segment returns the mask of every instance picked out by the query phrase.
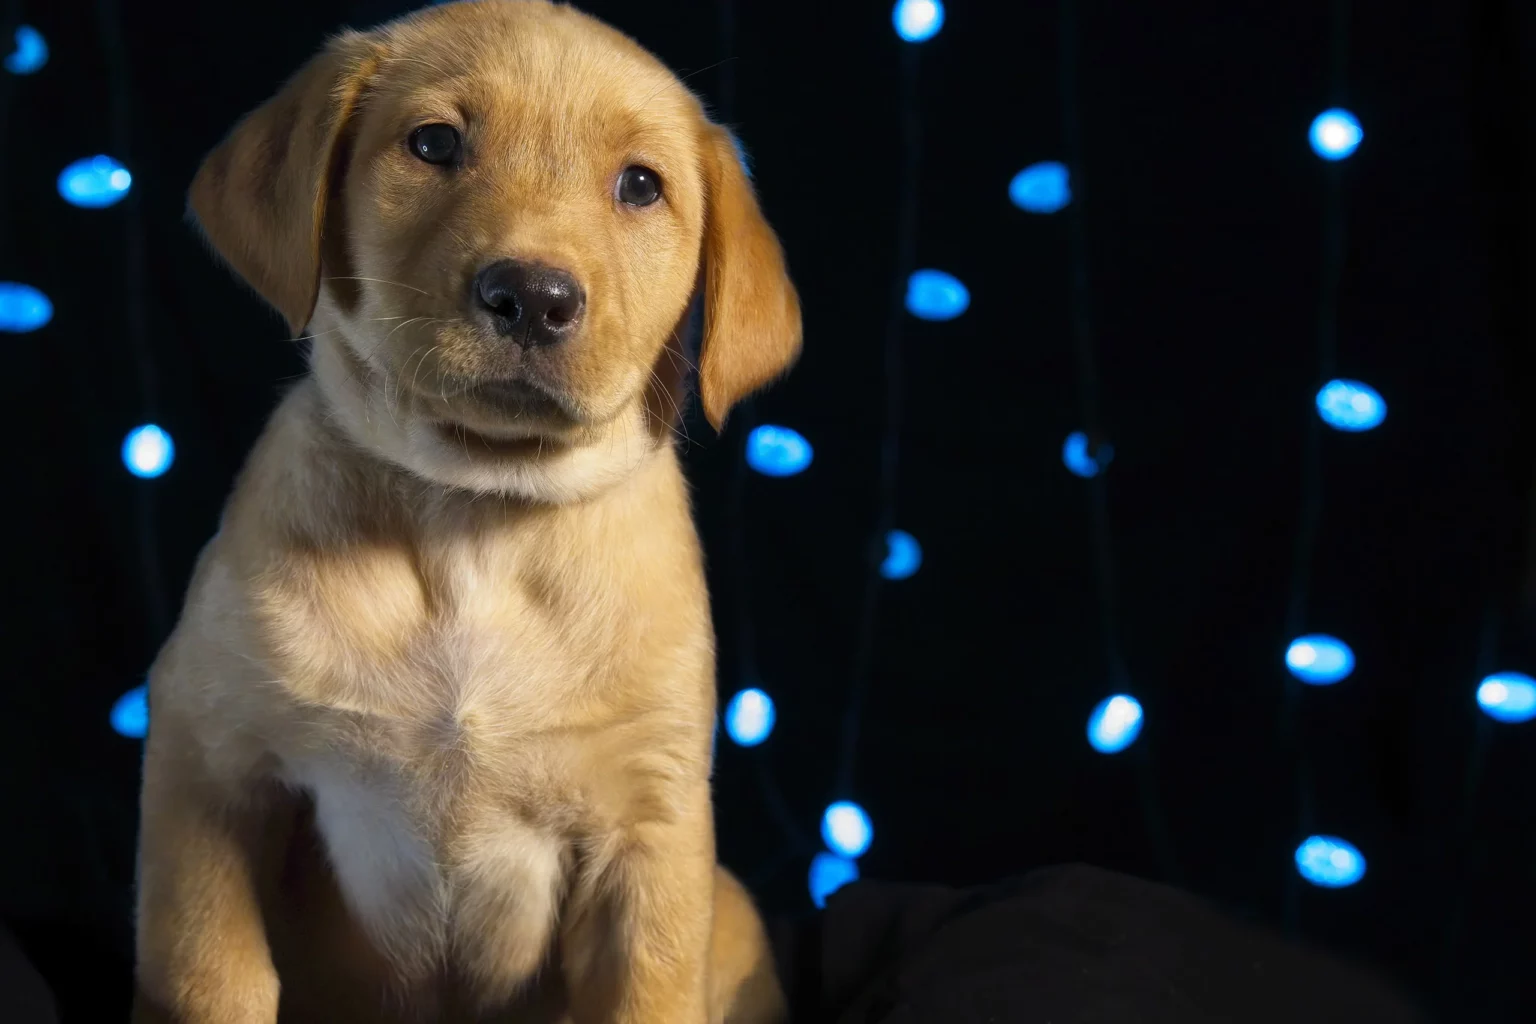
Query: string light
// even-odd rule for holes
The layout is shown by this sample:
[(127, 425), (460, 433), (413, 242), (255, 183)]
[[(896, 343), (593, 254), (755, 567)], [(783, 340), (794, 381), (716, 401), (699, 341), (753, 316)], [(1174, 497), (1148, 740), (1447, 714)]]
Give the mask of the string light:
[(834, 853), (846, 858), (858, 858), (867, 851), (872, 841), (873, 832), (871, 822), (867, 814), (858, 804), (846, 800), (834, 802), (826, 810), (822, 818), (821, 834), (828, 848)]
[(1087, 728), (1088, 741), (1095, 750), (1104, 754), (1113, 754), (1124, 750), (1136, 740), (1142, 728), (1144, 713), (1139, 701), (1129, 695), (1120, 694), (1104, 699), (1094, 708), (1090, 716)]
[(751, 747), (759, 745), (770, 736), (776, 720), (776, 710), (773, 700), (759, 688), (748, 688), (737, 693), (728, 704), (724, 717), (727, 732), (731, 739), (740, 746)]
[(1288, 646), (1285, 657), (1287, 668), (1301, 682), (1313, 685), (1330, 685), (1341, 681), (1350, 675), (1355, 665), (1355, 656), (1349, 645), (1334, 637), (1322, 634), (1313, 634), (1298, 638)]
[(1357, 883), (1366, 873), (1366, 861), (1360, 851), (1352, 844), (1336, 836), (1315, 835), (1306, 839), (1297, 849), (1295, 855), (1296, 866), (1301, 877), (1314, 885), (1325, 888), (1343, 888)]
[(746, 445), (746, 459), (751, 468), (764, 475), (772, 477), (786, 477), (800, 473), (810, 465), (813, 457), (813, 449), (809, 442), (798, 432), (788, 427), (764, 424), (753, 429), (748, 437)]
[(1509, 723), (1523, 723), (1536, 717), (1536, 679), (1520, 672), (1501, 672), (1486, 677), (1477, 690), (1477, 703), (1488, 716), (1498, 721)]
[(881, 576), (888, 580), (901, 580), (909, 578), (917, 572), (922, 562), (922, 551), (919, 542), (908, 532), (901, 530), (890, 530), (886, 536), (887, 552), (880, 566)]
[(943, 3), (938, 0), (898, 0), (893, 9), (892, 20), (898, 36), (906, 42), (920, 43), (931, 39), (943, 26), (945, 15)]
[(1106, 443), (1099, 444), (1096, 450), (1092, 448), (1086, 433), (1079, 431), (1069, 435), (1063, 444), (1062, 455), (1063, 463), (1070, 472), (1085, 479), (1095, 477), (1107, 467), (1113, 457), (1113, 446)]
[(134, 739), (143, 739), (147, 733), (149, 712), (146, 685), (140, 685), (128, 691), (114, 703), (110, 713), (110, 723), (115, 732), (123, 736)]
[(53, 305), (42, 292), (31, 286), (14, 282), (0, 282), (0, 331), (11, 333), (24, 333), (36, 330), (49, 323), (53, 315)]
[(45, 65), (49, 56), (49, 50), (45, 40), (38, 30), (30, 26), (23, 25), (17, 28), (14, 34), (15, 50), (4, 58), (4, 65), (7, 71), (17, 75), (27, 75), (35, 73)]
[(1363, 139), (1363, 130), (1357, 118), (1350, 112), (1341, 108), (1335, 108), (1324, 111), (1315, 118), (1309, 131), (1309, 140), (1314, 151), (1325, 160), (1334, 161), (1343, 160), (1354, 153)]
[(1316, 395), (1316, 406), (1319, 414), (1328, 425), (1343, 432), (1361, 432), (1373, 429), (1384, 421), (1387, 411), (1386, 403), (1375, 389), (1360, 381), (1338, 379), (1327, 382)]
[(1052, 214), (1066, 207), (1072, 201), (1069, 172), (1065, 164), (1055, 161), (1047, 161), (1031, 165), (1018, 172), (1011, 180), (1009, 186), (1009, 196), (1014, 205), (1027, 212), (1039, 214)]
[(119, 162), (106, 154), (74, 161), (62, 171), (58, 179), (58, 192), (68, 202), (80, 208), (97, 209), (112, 206), (126, 196), (132, 184), (132, 174)]
[(819, 909), (824, 907), (828, 897), (843, 886), (859, 879), (859, 869), (855, 860), (827, 852), (819, 852), (812, 859), (809, 872), (808, 885), (813, 903)]
[(947, 272), (931, 269), (913, 271), (909, 278), (905, 302), (908, 312), (920, 319), (931, 321), (945, 321), (954, 319), (966, 311), (970, 303), (969, 291), (963, 283)]
[(129, 472), (138, 478), (151, 479), (163, 475), (170, 467), (174, 459), (175, 446), (169, 434), (157, 425), (147, 424), (130, 431), (122, 445), (122, 459)]

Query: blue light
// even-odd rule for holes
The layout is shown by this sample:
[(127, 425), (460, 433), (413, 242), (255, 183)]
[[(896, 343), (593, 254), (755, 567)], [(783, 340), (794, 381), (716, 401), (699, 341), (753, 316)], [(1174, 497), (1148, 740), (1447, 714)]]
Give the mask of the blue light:
[(1520, 723), (1536, 718), (1536, 679), (1520, 672), (1502, 672), (1488, 676), (1480, 685), (1477, 692), (1477, 701), (1487, 715), (1501, 722)]
[(96, 209), (110, 206), (121, 200), (128, 192), (132, 183), (132, 175), (122, 164), (108, 156), (100, 155), (79, 160), (67, 166), (61, 173), (58, 180), (58, 190), (65, 200), (78, 207)]
[(954, 319), (966, 311), (970, 303), (969, 293), (965, 285), (952, 275), (940, 270), (922, 269), (911, 274), (905, 299), (906, 308), (913, 316), (930, 321), (945, 321)]
[(1320, 415), (1326, 423), (1338, 430), (1348, 432), (1361, 432), (1373, 429), (1384, 421), (1387, 411), (1386, 403), (1375, 389), (1359, 381), (1338, 379), (1330, 381), (1321, 388), (1316, 397), (1316, 405)]
[(1039, 214), (1049, 214), (1057, 212), (1069, 204), (1072, 197), (1068, 167), (1058, 161), (1047, 161), (1028, 166), (1015, 175), (1009, 185), (1009, 196), (1014, 205), (1027, 212)]
[(1317, 116), (1312, 123), (1309, 133), (1309, 140), (1314, 151), (1321, 157), (1330, 161), (1343, 160), (1355, 152), (1363, 138), (1363, 130), (1357, 118), (1347, 110), (1335, 108), (1325, 111)]
[(1093, 710), (1088, 723), (1087, 734), (1090, 745), (1100, 753), (1109, 754), (1117, 753), (1129, 747), (1139, 735), (1143, 722), (1143, 711), (1139, 702), (1133, 697), (1121, 694), (1112, 696), (1100, 702)]
[(139, 478), (149, 479), (158, 477), (165, 473), (173, 462), (175, 446), (170, 436), (159, 426), (148, 424), (131, 430), (122, 444), (122, 458), (130, 473)]
[(12, 282), (0, 282), (0, 331), (12, 333), (25, 333), (41, 328), (52, 319), (53, 307), (50, 301), (42, 292), (28, 285)]
[(1100, 444), (1096, 453), (1090, 451), (1089, 439), (1084, 432), (1079, 431), (1069, 435), (1063, 444), (1062, 455), (1063, 462), (1070, 472), (1082, 478), (1093, 478), (1106, 468), (1113, 458), (1113, 447), (1107, 443)]
[(944, 6), (940, 0), (898, 0), (894, 7), (892, 17), (894, 27), (899, 37), (906, 42), (919, 43), (929, 40), (942, 28), (945, 16)]
[(824, 813), (821, 829), (822, 836), (829, 849), (842, 857), (857, 858), (869, 849), (872, 839), (872, 825), (866, 812), (857, 804), (849, 801), (837, 801), (830, 805)]
[(910, 533), (900, 530), (892, 530), (886, 535), (887, 553), (880, 566), (881, 575), (887, 580), (901, 580), (911, 577), (920, 568), (922, 561), (922, 552), (920, 544)]
[(821, 851), (812, 860), (809, 872), (808, 884), (813, 903), (818, 908), (823, 908), (828, 897), (843, 886), (859, 879), (859, 870), (856, 862), (848, 858)]
[(1343, 888), (1354, 884), (1362, 878), (1366, 869), (1366, 860), (1354, 845), (1337, 836), (1310, 836), (1296, 849), (1295, 860), (1299, 873), (1309, 882), (1322, 888)]
[(116, 701), (110, 712), (110, 722), (113, 729), (122, 736), (135, 739), (143, 739), (147, 734), (149, 711), (146, 685), (141, 685), (130, 690)]
[(771, 733), (776, 720), (776, 709), (773, 701), (762, 689), (750, 688), (738, 692), (728, 704), (725, 714), (726, 729), (730, 738), (740, 746), (751, 747), (761, 744)]
[(746, 458), (750, 467), (762, 474), (773, 477), (785, 477), (797, 474), (808, 467), (813, 457), (813, 451), (809, 442), (794, 429), (772, 425), (761, 425), (750, 432), (746, 445)]
[(33, 27), (22, 25), (15, 30), (14, 38), (16, 49), (3, 60), (6, 70), (18, 75), (32, 74), (39, 70), (46, 64), (49, 54), (47, 45), (41, 34)]
[(1288, 647), (1285, 657), (1286, 664), (1293, 676), (1302, 682), (1313, 685), (1331, 685), (1349, 677), (1355, 666), (1355, 656), (1351, 648), (1339, 639), (1324, 634), (1313, 634), (1297, 638)]

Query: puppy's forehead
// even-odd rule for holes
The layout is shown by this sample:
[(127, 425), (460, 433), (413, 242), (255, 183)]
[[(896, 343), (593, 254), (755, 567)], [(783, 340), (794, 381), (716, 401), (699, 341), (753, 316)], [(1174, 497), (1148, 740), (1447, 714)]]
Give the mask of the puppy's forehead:
[(481, 0), (432, 8), (394, 25), (387, 35), (381, 87), (401, 102), (454, 107), (463, 117), (546, 121), (566, 127), (601, 128), (605, 135), (688, 130), (697, 125), (702, 110), (697, 100), (662, 63), (623, 34), (577, 11), (536, 0)]

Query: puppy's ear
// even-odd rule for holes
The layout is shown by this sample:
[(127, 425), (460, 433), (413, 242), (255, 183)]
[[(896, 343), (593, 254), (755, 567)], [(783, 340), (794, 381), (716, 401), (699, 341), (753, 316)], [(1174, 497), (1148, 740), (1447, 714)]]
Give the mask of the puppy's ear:
[(710, 124), (704, 162), (708, 191), (704, 238), (705, 320), (699, 375), (704, 412), (711, 425), (720, 431), (732, 406), (786, 371), (799, 353), (803, 336), (797, 293), (789, 280), (780, 244), (763, 217), (729, 132)]
[(318, 298), (321, 236), (331, 192), (344, 163), (347, 126), (381, 57), (375, 44), (367, 34), (348, 33), (334, 39), (265, 104), (244, 118), (203, 162), (190, 189), (189, 209), (215, 251), (286, 319), (295, 336), (307, 325)]

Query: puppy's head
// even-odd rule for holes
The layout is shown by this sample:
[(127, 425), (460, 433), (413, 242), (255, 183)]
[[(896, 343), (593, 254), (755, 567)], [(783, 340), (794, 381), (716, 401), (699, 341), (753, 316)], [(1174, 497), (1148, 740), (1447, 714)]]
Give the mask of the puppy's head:
[(432, 8), (374, 31), (341, 35), (207, 157), (191, 188), (191, 209), (215, 250), (300, 333), (310, 329), (316, 377), (351, 437), (419, 475), (449, 485), (552, 501), (577, 499), (620, 477), (671, 435), (683, 360), (679, 337), (693, 295), (702, 289), (705, 323), (698, 378), (705, 414), (717, 429), (735, 402), (786, 370), (801, 345), (799, 307), (776, 238), (763, 219), (728, 132), (708, 121), (698, 100), (653, 57), (621, 34), (568, 8), (533, 0), (482, 0)]

